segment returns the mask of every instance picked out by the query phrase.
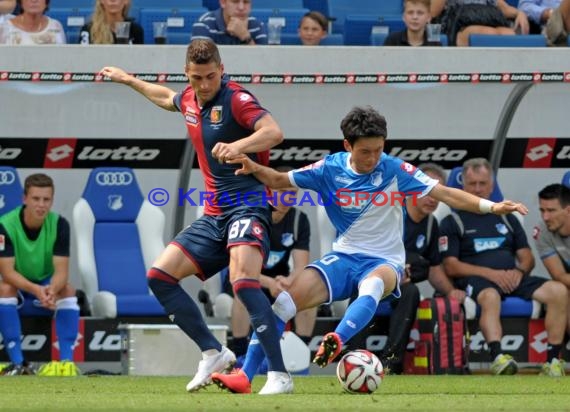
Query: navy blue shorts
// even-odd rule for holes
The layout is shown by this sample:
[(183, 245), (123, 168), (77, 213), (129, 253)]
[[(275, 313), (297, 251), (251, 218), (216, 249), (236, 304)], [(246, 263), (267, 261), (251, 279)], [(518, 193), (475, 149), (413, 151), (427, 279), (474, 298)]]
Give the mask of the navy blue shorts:
[(509, 294), (505, 294), (497, 284), (479, 276), (468, 276), (470, 277), (461, 278), (455, 281), (457, 287), (466, 291), (466, 294), (476, 301), (478, 294), (483, 290), (487, 288), (494, 288), (499, 294), (503, 300), (506, 296), (516, 296), (531, 301), (533, 293), (545, 283), (549, 279), (532, 276), (524, 276), (517, 289)]
[(204, 281), (229, 265), (229, 248), (238, 245), (252, 245), (260, 248), (264, 263), (269, 254), (271, 210), (269, 206), (265, 208), (243, 208), (218, 216), (212, 216), (204, 215), (180, 232), (172, 242), (180, 247), (185, 253), (198, 267), (198, 275)]

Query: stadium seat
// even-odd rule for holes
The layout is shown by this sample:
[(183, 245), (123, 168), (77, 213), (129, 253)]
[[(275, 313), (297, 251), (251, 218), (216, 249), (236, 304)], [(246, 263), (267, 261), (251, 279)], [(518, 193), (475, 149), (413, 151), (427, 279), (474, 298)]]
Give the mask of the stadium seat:
[(294, 9), (284, 8), (275, 9), (269, 8), (258, 8), (256, 3), (250, 15), (256, 18), (267, 26), (268, 20), (271, 17), (281, 17), (285, 19), (285, 25), (282, 29), (282, 34), (296, 34), (303, 15), (309, 11), (308, 9), (300, 8), (292, 8)]
[(202, 6), (211, 11), (218, 9), (220, 6), (219, 0), (203, 0), (202, 2)]
[(473, 47), (546, 47), (547, 45), (545, 36), (539, 34), (519, 35), (496, 35), (474, 34), (469, 35), (469, 45)]
[[(345, 18), (349, 15), (354, 15), (374, 21), (377, 25), (381, 18), (385, 18), (388, 16), (393, 16), (401, 21), (401, 17), (403, 9), (402, 1), (400, 0), (329, 0), (329, 18), (334, 19), (332, 25), (334, 33), (343, 33), (347, 35), (345, 28)], [(368, 44), (369, 37), (369, 31), (366, 37), (366, 44)], [(352, 44), (347, 41), (345, 36), (345, 44)]]
[(566, 186), (570, 188), (570, 171), (567, 171), (563, 176), (561, 183)]
[(23, 189), (17, 169), (10, 166), (0, 166), (0, 216), (3, 215), (22, 204)]
[(66, 8), (49, 8), (46, 14), (50, 17), (59, 21), (63, 26), (66, 36), (68, 44), (77, 44), (79, 41), (79, 32), (82, 26), (89, 21), (93, 11), (92, 7), (87, 8), (70, 7)]
[(328, 0), (303, 0), (303, 7), (313, 11), (317, 11), (323, 14), (324, 16), (329, 17), (330, 15)]
[(146, 272), (154, 260), (164, 248), (163, 239), (165, 217), (163, 212), (144, 198), (133, 171), (128, 168), (101, 168), (92, 169), (81, 199), (75, 204), (73, 211), (73, 228), (77, 245), (77, 256), (80, 277), (87, 296), (92, 306), (93, 317), (114, 318), (118, 316), (153, 316), (164, 315), (163, 308), (149, 290), (146, 278)]
[[(500, 316), (503, 318), (516, 317), (520, 317), (534, 319), (538, 319), (543, 315), (542, 310), (542, 306), (538, 301), (532, 300), (526, 300), (519, 297), (511, 296), (513, 297), (506, 297), (501, 303), (501, 311)], [(467, 297), (464, 303), (465, 312), (467, 320), (474, 319), (480, 316), (480, 306), (475, 303), (470, 297)]]
[(391, 16), (387, 15), (382, 16), (356, 15), (352, 14), (345, 16), (344, 29), (345, 45), (370, 45), (370, 38), (373, 26), (385, 26), (389, 28), (389, 32), (393, 32), (405, 30), (405, 25), (400, 15)]
[[(167, 38), (169, 43), (176, 44), (188, 44), (190, 40), (193, 23), (199, 19), (207, 11), (204, 7), (194, 8), (142, 8), (140, 11), (140, 23), (144, 30), (144, 44), (154, 44), (153, 31), (153, 23), (162, 21), (167, 23)], [(178, 35), (185, 35), (186, 39), (184, 43), (175, 43), (174, 41)]]
[(292, 9), (298, 8), (296, 9), (304, 8), (303, 0), (254, 0), (252, 10), (259, 9), (279, 9), (283, 8)]

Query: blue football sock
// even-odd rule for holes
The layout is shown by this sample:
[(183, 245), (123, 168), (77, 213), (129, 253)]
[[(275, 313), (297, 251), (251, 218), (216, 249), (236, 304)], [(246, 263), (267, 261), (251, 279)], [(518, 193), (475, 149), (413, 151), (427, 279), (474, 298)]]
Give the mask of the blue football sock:
[(9, 358), (12, 363), (20, 365), (23, 363), (23, 355), (21, 347), (21, 324), (16, 304), (18, 300), (15, 298), (2, 298), (0, 301), (0, 332), (3, 337), (3, 343)]
[(203, 318), (201, 313), (198, 307), (189, 295), (182, 289), (177, 280), (163, 271), (156, 268), (151, 268), (147, 274), (149, 286), (171, 320), (181, 328), (198, 346), (203, 353), (205, 350), (215, 349), (221, 352), (222, 346), (209, 329)]
[[(250, 382), (252, 382), (254, 377), (258, 370), (261, 364), (265, 358), (265, 353), (262, 348), (255, 332), (254, 331), (251, 337), (242, 369), (247, 376)], [(285, 329), (286, 323), (275, 315), (277, 330), (280, 337)]]
[(56, 333), (58, 338), (60, 355), (60, 360), (65, 361), (73, 361), (73, 348), (78, 334), (79, 320), (79, 308), (77, 304), (77, 298), (72, 297), (62, 299), (56, 302), (57, 308), (55, 315), (55, 321)]
[[(239, 297), (248, 311), (255, 334), (256, 340), (262, 348), (267, 358), (270, 371), (286, 372), (282, 356), (280, 345), (280, 338), (281, 334), (278, 330), (275, 316), (272, 309), (269, 301), (261, 289), (259, 281), (252, 279), (240, 279), (233, 284), (234, 295)], [(246, 357), (246, 365), (248, 362)], [(257, 370), (256, 367), (254, 374)], [(253, 342), (253, 336), (251, 342)]]
[(339, 323), (335, 331), (344, 343), (348, 341), (368, 324), (374, 315), (377, 307), (377, 304), (374, 298), (368, 295), (364, 295), (359, 297), (349, 305), (343, 317)]

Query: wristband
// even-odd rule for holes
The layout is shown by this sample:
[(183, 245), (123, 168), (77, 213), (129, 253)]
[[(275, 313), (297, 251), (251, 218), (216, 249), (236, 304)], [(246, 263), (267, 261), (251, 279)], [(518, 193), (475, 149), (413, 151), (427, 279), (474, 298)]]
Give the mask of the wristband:
[(492, 208), (495, 203), (489, 200), (485, 199), (480, 199), (479, 204), (479, 208), (480, 212), (486, 214), (486, 213), (490, 213), (492, 212)]

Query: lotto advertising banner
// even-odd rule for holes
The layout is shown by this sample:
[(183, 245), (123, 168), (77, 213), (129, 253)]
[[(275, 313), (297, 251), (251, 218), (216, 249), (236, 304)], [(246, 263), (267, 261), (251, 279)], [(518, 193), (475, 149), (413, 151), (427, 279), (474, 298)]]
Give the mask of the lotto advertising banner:
[[(88, 169), (101, 166), (116, 166), (146, 169), (179, 169), (186, 139), (167, 138), (163, 139), (132, 139), (118, 138), (108, 139), (86, 138), (1, 138), (0, 143), (0, 165), (6, 165), (22, 168), (84, 168)], [(461, 165), (465, 160), (475, 157), (488, 157), (492, 144), (490, 140), (479, 139), (469, 140), (405, 140), (394, 138), (386, 141), (385, 152), (414, 164), (425, 162), (435, 162), (448, 169)], [(501, 163), (502, 168), (570, 168), (570, 137), (534, 137), (532, 138), (508, 138)], [(309, 139), (288, 139), (270, 151), (271, 166), (288, 165), (294, 167), (301, 167), (321, 159), (328, 154), (344, 150), (341, 140)], [(193, 168), (199, 167), (196, 159)]]

